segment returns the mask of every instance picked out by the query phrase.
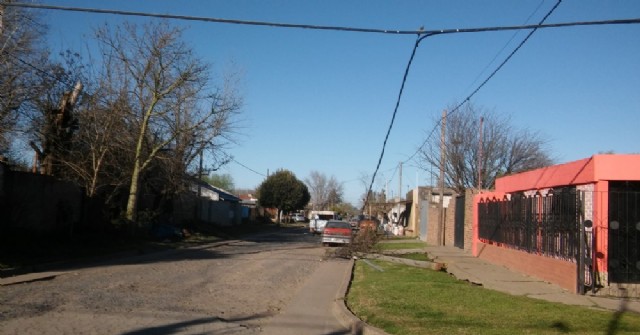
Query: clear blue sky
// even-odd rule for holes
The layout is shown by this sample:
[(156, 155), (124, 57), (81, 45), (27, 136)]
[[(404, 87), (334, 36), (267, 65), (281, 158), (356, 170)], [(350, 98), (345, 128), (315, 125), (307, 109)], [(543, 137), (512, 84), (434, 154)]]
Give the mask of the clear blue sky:
[[(357, 205), (365, 189), (362, 177), (368, 175), (367, 184), (375, 169), (392, 115), (404, 71), (416, 37), (407, 36), (276, 28), (173, 20), (175, 25), (188, 27), (185, 37), (202, 58), (214, 64), (214, 70), (223, 72), (231, 62), (243, 74), (240, 91), (245, 103), (241, 115), (243, 128), (230, 152), (238, 162), (252, 170), (233, 162), (219, 172), (231, 174), (237, 188), (256, 188), (267, 174), (282, 168), (294, 172), (302, 181), (315, 171), (334, 177), (344, 185), (345, 199)], [(549, 141), (550, 154), (560, 163), (586, 158), (599, 152), (640, 153), (640, 24), (627, 25), (578, 27), (538, 30), (500, 72), (471, 99), (474, 104), (511, 117), (512, 126), (539, 132)], [(466, 28), (536, 24), (555, 4), (556, 0), (399, 1), (361, 0), (273, 1), (151, 0), (123, 1), (42, 0), (43, 4), (273, 22), (402, 30)], [(415, 161), (407, 160), (424, 140), (445, 108), (464, 99), (485, 79), (528, 33), (512, 31), (435, 36), (422, 42), (417, 52), (374, 188), (378, 190), (388, 185), (390, 195), (397, 196), (400, 183), (403, 194), (417, 185), (431, 185), (433, 180), (428, 172), (417, 169)], [(106, 21), (115, 24), (123, 20), (142, 22), (149, 19), (73, 12), (44, 11), (50, 30), (49, 40), (54, 51), (67, 48), (82, 50), (94, 27)], [(564, 0), (546, 23), (640, 18), (640, 0)], [(397, 170), (398, 162), (404, 162), (401, 183)]]

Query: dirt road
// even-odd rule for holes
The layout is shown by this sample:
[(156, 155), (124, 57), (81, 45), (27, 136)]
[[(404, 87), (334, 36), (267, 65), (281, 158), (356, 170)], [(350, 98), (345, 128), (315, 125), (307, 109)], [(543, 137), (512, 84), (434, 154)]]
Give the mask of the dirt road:
[(255, 334), (294, 297), (304, 282), (318, 267), (325, 255), (325, 249), (319, 246), (318, 238), (305, 234), (306, 230), (290, 228), (252, 240), (238, 241), (227, 245), (210, 248), (184, 250), (139, 256), (75, 269), (56, 269), (64, 272), (50, 279), (10, 285), (0, 287), (0, 334)]

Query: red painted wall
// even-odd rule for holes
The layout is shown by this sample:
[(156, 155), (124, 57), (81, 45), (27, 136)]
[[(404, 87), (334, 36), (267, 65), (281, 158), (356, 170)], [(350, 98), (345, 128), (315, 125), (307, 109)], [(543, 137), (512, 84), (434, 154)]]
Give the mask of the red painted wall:
[(510, 193), (520, 191), (535, 190), (553, 187), (586, 184), (597, 182), (602, 180), (613, 181), (621, 181), (625, 180), (634, 181), (640, 180), (640, 155), (596, 155), (586, 159), (543, 168), (503, 177), (496, 180), (495, 187), (496, 192)]
[[(544, 266), (557, 267), (559, 274), (555, 276), (543, 273), (531, 273), (536, 271), (540, 262), (544, 263), (550, 261), (548, 257), (534, 255), (522, 256), (523, 252), (491, 245), (490, 248), (480, 242), (477, 235), (477, 203), (483, 199), (492, 198), (501, 199), (508, 193), (536, 190), (565, 186), (594, 184), (593, 222), (596, 239), (596, 250), (599, 258), (595, 259), (597, 271), (603, 273), (607, 272), (608, 237), (608, 199), (609, 181), (640, 181), (640, 154), (630, 155), (613, 155), (595, 155), (589, 158), (503, 177), (496, 180), (494, 192), (485, 192), (474, 197), (474, 228), (472, 250), (473, 256), (487, 257), (495, 262), (499, 262), (514, 268), (522, 267), (522, 264), (537, 264), (519, 270), (559, 284), (566, 288), (572, 287), (575, 291), (575, 263), (572, 270), (566, 266), (571, 263), (558, 260)], [(572, 282), (567, 279), (568, 275), (572, 275)], [(485, 250), (482, 256), (481, 246)]]

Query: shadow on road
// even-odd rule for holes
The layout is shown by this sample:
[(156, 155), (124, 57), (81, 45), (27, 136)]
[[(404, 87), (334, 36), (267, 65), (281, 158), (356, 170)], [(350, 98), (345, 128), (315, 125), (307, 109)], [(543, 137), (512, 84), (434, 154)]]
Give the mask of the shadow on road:
[(122, 333), (122, 335), (140, 335), (163, 334), (174, 334), (183, 332), (190, 327), (197, 326), (203, 326), (208, 325), (212, 328), (210, 331), (206, 331), (205, 333), (216, 334), (227, 334), (240, 332), (242, 329), (246, 330), (252, 327), (240, 324), (238, 322), (246, 321), (256, 319), (260, 319), (272, 316), (270, 313), (262, 313), (246, 317), (230, 319), (226, 319), (215, 317), (200, 318), (191, 320), (144, 328)]
[[(8, 277), (37, 272), (54, 271), (69, 271), (98, 266), (113, 265), (143, 264), (167, 262), (172, 262), (181, 260), (230, 258), (230, 256), (217, 251), (215, 247), (231, 243), (238, 240), (268, 245), (275, 244), (314, 243), (316, 239), (306, 234), (308, 229), (295, 226), (273, 226), (267, 230), (245, 233), (236, 240), (229, 239), (207, 244), (181, 246), (177, 244), (173, 246), (169, 245), (163, 248), (153, 247), (141, 247), (114, 253), (108, 253), (101, 255), (96, 255), (88, 259), (76, 258), (59, 259), (42, 263), (35, 263), (24, 266), (0, 271), (0, 278)], [(78, 250), (76, 254), (83, 255), (82, 250)]]

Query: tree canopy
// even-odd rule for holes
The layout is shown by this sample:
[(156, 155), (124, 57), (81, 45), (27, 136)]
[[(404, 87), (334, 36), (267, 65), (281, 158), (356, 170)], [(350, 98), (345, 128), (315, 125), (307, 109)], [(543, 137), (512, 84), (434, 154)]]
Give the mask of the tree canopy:
[(229, 174), (211, 174), (211, 175), (203, 177), (203, 180), (212, 185), (225, 190), (230, 191), (234, 191), (234, 182), (232, 176)]
[(280, 211), (289, 212), (303, 209), (307, 205), (310, 200), (310, 194), (305, 184), (296, 178), (293, 172), (286, 170), (279, 170), (270, 176), (259, 186), (257, 191), (258, 201), (261, 206), (269, 208), (276, 208)]

